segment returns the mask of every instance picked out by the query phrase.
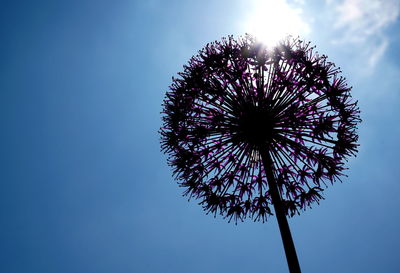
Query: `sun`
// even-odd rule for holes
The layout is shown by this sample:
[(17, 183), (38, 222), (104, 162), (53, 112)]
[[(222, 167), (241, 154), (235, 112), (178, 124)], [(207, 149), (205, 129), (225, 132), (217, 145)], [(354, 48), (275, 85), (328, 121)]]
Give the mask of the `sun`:
[(296, 8), (291, 6), (284, 0), (255, 0), (250, 2), (248, 11), (245, 15), (244, 23), (242, 27), (245, 32), (253, 35), (268, 46), (273, 46), (280, 40), (288, 35), (299, 36), (304, 36), (310, 33), (310, 26), (302, 19), (302, 9), (298, 7)]

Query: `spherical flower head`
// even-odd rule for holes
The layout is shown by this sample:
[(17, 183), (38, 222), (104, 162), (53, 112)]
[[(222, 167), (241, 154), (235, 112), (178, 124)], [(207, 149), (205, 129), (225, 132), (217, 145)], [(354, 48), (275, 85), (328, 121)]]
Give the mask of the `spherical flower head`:
[(321, 193), (328, 183), (333, 183), (343, 176), (344, 164), (348, 157), (356, 154), (358, 137), (356, 133), (357, 125), (360, 121), (359, 110), (339, 69), (323, 55), (319, 55), (310, 44), (296, 38), (288, 37), (271, 50), (249, 35), (235, 39), (231, 36), (207, 45), (194, 56), (190, 60), (178, 77), (174, 78), (163, 104), (163, 126), (160, 131), (162, 150), (169, 156), (168, 161), (179, 184), (185, 188), (184, 195), (198, 199), (206, 211), (215, 215), (219, 214), (237, 223), (247, 217), (264, 222), (271, 213), (271, 196), (266, 177), (266, 170), (262, 160), (262, 154), (267, 154), (272, 162), (271, 169), (287, 214), (293, 216), (323, 198)]

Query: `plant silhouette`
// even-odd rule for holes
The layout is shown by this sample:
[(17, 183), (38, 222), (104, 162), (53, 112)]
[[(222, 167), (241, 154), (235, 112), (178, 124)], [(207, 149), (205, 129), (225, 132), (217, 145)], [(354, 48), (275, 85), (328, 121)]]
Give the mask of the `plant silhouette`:
[(286, 216), (291, 217), (323, 199), (322, 192), (329, 183), (339, 182), (345, 169), (344, 163), (357, 152), (357, 126), (360, 121), (359, 110), (339, 69), (323, 55), (319, 55), (310, 44), (297, 38), (288, 37), (273, 48), (268, 48), (250, 34), (236, 39), (232, 36), (208, 44), (194, 56), (190, 60), (178, 77), (174, 78), (163, 104), (163, 126), (160, 131), (162, 149), (168, 156), (168, 161), (180, 186), (185, 188), (184, 195), (197, 199), (207, 213), (222, 216), (236, 223), (247, 218), (264, 222), (272, 215), (272, 204), (279, 225), (290, 272), (301, 272)]

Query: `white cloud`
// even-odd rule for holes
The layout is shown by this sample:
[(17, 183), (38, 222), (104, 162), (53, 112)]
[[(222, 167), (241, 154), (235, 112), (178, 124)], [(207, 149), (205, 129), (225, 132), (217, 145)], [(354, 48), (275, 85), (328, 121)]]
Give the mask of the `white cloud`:
[(343, 33), (343, 34), (333, 42), (340, 44), (354, 44), (362, 46), (362, 55), (368, 56), (368, 65), (370, 70), (374, 68), (380, 58), (384, 55), (385, 51), (389, 44), (389, 39), (384, 32), (387, 27), (396, 22), (400, 12), (400, 0), (344, 0), (339, 2), (330, 0), (326, 0), (327, 4), (335, 11), (335, 22), (333, 28)]
[(374, 50), (369, 54), (368, 63), (369, 67), (374, 68), (377, 63), (384, 53), (389, 44), (388, 39), (383, 39), (380, 44), (379, 44), (371, 49)]

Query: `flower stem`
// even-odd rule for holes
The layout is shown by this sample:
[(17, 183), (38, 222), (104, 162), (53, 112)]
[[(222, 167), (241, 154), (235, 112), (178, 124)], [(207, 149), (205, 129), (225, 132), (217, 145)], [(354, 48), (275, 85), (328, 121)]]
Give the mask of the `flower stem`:
[(297, 256), (294, 244), (284, 208), (273, 173), (274, 167), (271, 157), (267, 149), (260, 149), (260, 151), (264, 167), (268, 182), (269, 190), (277, 219), (285, 252), (290, 273), (301, 273), (300, 267)]

